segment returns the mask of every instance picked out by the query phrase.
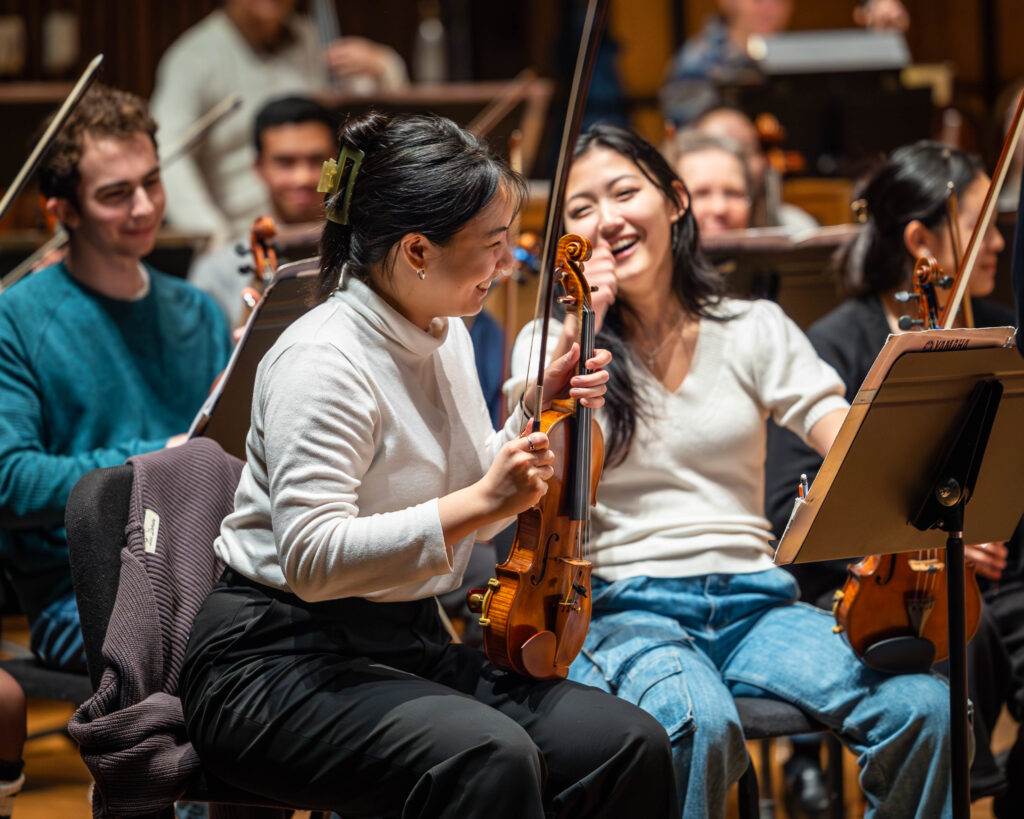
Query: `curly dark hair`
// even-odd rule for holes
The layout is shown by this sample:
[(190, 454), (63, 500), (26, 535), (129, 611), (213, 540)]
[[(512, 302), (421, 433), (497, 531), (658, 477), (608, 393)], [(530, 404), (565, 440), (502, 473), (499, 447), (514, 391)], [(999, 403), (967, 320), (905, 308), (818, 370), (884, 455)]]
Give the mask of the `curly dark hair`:
[(157, 124), (149, 113), (147, 104), (141, 97), (107, 86), (97, 84), (87, 91), (56, 136), (43, 158), (38, 169), (39, 188), (44, 197), (64, 198), (78, 209), (77, 187), (80, 180), (79, 164), (84, 146), (85, 136), (127, 138), (138, 132), (147, 133), (156, 148)]

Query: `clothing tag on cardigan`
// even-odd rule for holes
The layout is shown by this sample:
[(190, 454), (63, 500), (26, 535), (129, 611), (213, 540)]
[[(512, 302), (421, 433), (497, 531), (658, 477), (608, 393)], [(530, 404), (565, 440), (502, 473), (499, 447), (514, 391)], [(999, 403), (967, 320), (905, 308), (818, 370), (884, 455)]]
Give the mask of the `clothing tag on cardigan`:
[(159, 515), (154, 511), (147, 508), (144, 515), (144, 552), (152, 554), (157, 552), (157, 540), (160, 521)]

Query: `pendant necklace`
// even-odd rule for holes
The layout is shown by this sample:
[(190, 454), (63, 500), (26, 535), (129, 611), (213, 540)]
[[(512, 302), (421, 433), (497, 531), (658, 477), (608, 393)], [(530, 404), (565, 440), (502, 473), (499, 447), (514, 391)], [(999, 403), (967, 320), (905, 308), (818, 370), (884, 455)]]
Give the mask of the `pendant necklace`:
[(683, 310), (678, 320), (671, 329), (667, 331), (665, 335), (655, 348), (641, 351), (641, 357), (646, 367), (653, 372), (656, 362), (657, 357), (675, 335), (678, 330), (682, 327), (685, 321), (686, 314)]

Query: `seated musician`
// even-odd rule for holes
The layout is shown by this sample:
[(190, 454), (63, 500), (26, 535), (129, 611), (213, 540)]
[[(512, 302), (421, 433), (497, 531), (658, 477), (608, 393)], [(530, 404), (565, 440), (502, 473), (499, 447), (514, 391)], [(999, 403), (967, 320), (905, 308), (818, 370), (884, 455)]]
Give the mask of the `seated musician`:
[(749, 117), (738, 109), (726, 106), (718, 106), (706, 111), (698, 117), (693, 126), (696, 130), (709, 136), (732, 140), (740, 146), (747, 163), (751, 184), (750, 227), (769, 227), (780, 226), (795, 231), (814, 229), (818, 224), (814, 217), (796, 205), (782, 201), (782, 182), (780, 172), (771, 164), (763, 146), (757, 129)]
[[(593, 516), (593, 618), (584, 648), (569, 676), (639, 704), (662, 721), (672, 741), (683, 813), (688, 817), (722, 817), (727, 788), (741, 776), (748, 759), (733, 696), (759, 696), (789, 701), (834, 730), (858, 756), (869, 816), (936, 817), (950, 814), (947, 689), (940, 680), (926, 675), (891, 677), (869, 670), (833, 632), (829, 614), (795, 603), (799, 592), (792, 575), (772, 565), (769, 525), (763, 508), (765, 420), (770, 415), (824, 454), (846, 413), (842, 382), (774, 303), (725, 299), (722, 280), (702, 258), (688, 192), (656, 149), (633, 133), (601, 125), (585, 133), (578, 143), (567, 186), (566, 227), (612, 249), (610, 261), (587, 265), (588, 280), (605, 305), (597, 344), (613, 352), (605, 407), (597, 414), (605, 433), (606, 459)], [(527, 368), (529, 328), (516, 340), (509, 396), (517, 398)], [(552, 355), (564, 354), (570, 333), (551, 332)]]
[(359, 37), (343, 37), (322, 49), (315, 26), (307, 17), (295, 13), (296, 0), (224, 0), (223, 8), (216, 9), (177, 39), (160, 59), (152, 101), (153, 113), (167, 141), (175, 140), (204, 113), (233, 92), (242, 95), (241, 107), (215, 126), (195, 152), (178, 160), (167, 172), (168, 222), (179, 229), (212, 235), (219, 245), (248, 230), (252, 220), (270, 210), (266, 191), (252, 171), (251, 123), (259, 107), (270, 98), (294, 93), (305, 94), (327, 91), (329, 71), (342, 89), (363, 93), (400, 88), (407, 83), (404, 62), (392, 49)]
[[(968, 242), (990, 182), (977, 158), (938, 143), (922, 141), (896, 150), (865, 184), (860, 204), (865, 218), (863, 230), (843, 252), (839, 272), (850, 298), (810, 327), (808, 337), (821, 357), (837, 370), (844, 382), (847, 399), (852, 400), (890, 333), (899, 333), (898, 317), (909, 312), (908, 306), (895, 300), (894, 293), (909, 288), (915, 259), (930, 254), (936, 257), (942, 270), (952, 275), (956, 268), (946, 213), (947, 183), (952, 182), (959, 200), (959, 231), (962, 243)], [(968, 649), (969, 693), (975, 707), (976, 752), (970, 775), (973, 799), (1010, 789), (995, 801), (996, 817), (1017, 816), (1024, 796), (1024, 737), (1019, 733), (1003, 775), (990, 752), (990, 736), (1004, 703), (1018, 722), (1024, 715), (1024, 684), (1019, 671), (1024, 660), (1020, 612), (1024, 599), (1024, 552), (1020, 529), (1009, 543), (970, 544), (964, 548), (976, 571), (984, 602), (981, 624)], [(821, 457), (791, 434), (770, 424), (767, 461), (766, 510), (775, 532), (782, 532), (792, 508), (794, 489), (802, 472), (813, 480), (821, 463)], [(975, 326), (1012, 326), (1014, 318), (1010, 309), (982, 298), (994, 290), (998, 256), (1005, 242), (993, 223), (985, 235), (969, 286)], [(845, 581), (847, 560), (790, 566), (800, 582), (803, 600), (830, 607), (832, 592)], [(817, 749), (807, 747), (803, 762), (816, 761)], [(938, 290), (939, 301), (944, 304), (949, 291)]]
[(679, 133), (676, 142), (674, 169), (689, 191), (690, 205), (700, 233), (704, 236), (750, 227), (752, 179), (744, 154), (735, 142), (689, 130)]
[[(265, 187), (272, 207), (268, 212), (279, 226), (321, 223), (324, 219), (322, 196), (316, 190), (323, 161), (337, 154), (335, 117), (325, 108), (307, 97), (292, 96), (271, 100), (259, 110), (253, 123), (252, 136), (256, 154), (253, 169)], [(244, 275), (239, 271), (247, 263), (251, 265), (251, 256), (237, 253), (236, 245), (249, 246), (249, 230), (225, 246), (198, 258), (189, 273), (189, 280), (214, 298), (222, 308), (231, 326), (237, 326), (243, 313), (242, 290), (252, 283), (252, 274)]]
[(31, 627), (31, 648), (42, 663), (53, 667), (84, 670), (84, 653), (68, 563), (63, 517), (68, 494), (79, 478), (91, 469), (121, 464), (127, 457), (180, 442), (213, 381), (227, 362), (231, 341), (222, 314), (207, 296), (179, 279), (158, 272), (140, 260), (152, 250), (165, 205), (155, 140), (156, 126), (140, 98), (108, 87), (93, 87), (74, 110), (39, 165), (39, 183), (48, 210), (70, 234), (65, 261), (39, 271), (0, 295), (0, 527), (0, 563), (10, 579)]
[[(351, 815), (442, 817), (675, 816), (677, 811), (668, 738), (654, 719), (625, 702), (569, 681), (537, 682), (496, 670), (475, 648), (449, 642), (433, 595), (458, 587), (476, 535), (492, 531), (540, 498), (553, 468), (546, 434), (517, 437), (523, 417), (518, 409), (498, 433), (492, 429), (473, 368), (473, 350), (461, 316), (478, 313), (489, 288), (513, 263), (508, 232), (525, 193), (523, 180), (500, 164), (474, 137), (443, 118), (371, 115), (348, 121), (341, 135), (339, 192), (328, 200), (316, 307), (292, 324), (264, 358), (257, 374), (246, 463), (234, 504), (213, 547), (229, 566), (194, 620), (179, 685), (189, 737), (208, 771), (248, 791), (284, 799), (300, 794), (305, 806)], [(554, 394), (571, 395), (596, 408), (603, 403), (609, 353), (599, 350), (588, 363), (594, 373), (573, 377), (577, 347), (553, 362), (546, 372)], [(360, 151), (358, 174), (349, 160)]]

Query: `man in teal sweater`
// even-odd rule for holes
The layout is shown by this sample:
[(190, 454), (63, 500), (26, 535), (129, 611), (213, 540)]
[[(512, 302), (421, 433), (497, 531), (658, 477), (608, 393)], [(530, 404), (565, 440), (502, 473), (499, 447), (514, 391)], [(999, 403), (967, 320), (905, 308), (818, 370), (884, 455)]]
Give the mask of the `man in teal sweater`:
[(0, 296), (0, 566), (7, 574), (30, 621), (32, 649), (45, 665), (84, 669), (84, 654), (68, 565), (63, 517), (69, 491), (84, 472), (121, 463), (129, 456), (181, 443), (191, 421), (230, 353), (230, 337), (223, 315), (211, 299), (186, 283), (145, 266), (140, 259), (152, 250), (165, 206), (156, 149), (155, 126), (142, 99), (110, 88), (96, 87), (87, 94), (61, 131), (40, 167), (40, 186), (49, 210), (71, 235), (65, 261), (42, 270)]

